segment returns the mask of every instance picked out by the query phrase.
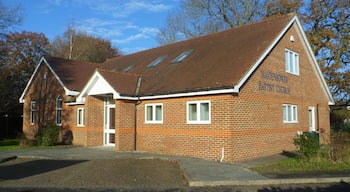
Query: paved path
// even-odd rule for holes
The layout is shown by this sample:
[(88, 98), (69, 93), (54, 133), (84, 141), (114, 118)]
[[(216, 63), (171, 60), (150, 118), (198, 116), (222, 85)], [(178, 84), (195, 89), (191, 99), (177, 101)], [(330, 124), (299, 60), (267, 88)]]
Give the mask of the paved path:
[(176, 160), (183, 171), (185, 176), (188, 181), (189, 186), (207, 186), (230, 185), (273, 185), (284, 184), (307, 183), (336, 183), (341, 181), (350, 182), (350, 177), (317, 178), (287, 179), (270, 179), (249, 170), (247, 167), (268, 161), (276, 160), (281, 158), (280, 156), (252, 161), (248, 161), (241, 164), (222, 163), (187, 157), (155, 154), (140, 152), (115, 152), (113, 148), (97, 147), (93, 148), (77, 147), (69, 147), (67, 148), (35, 149), (12, 151), (0, 151), (0, 161), (2, 160), (11, 159), (12, 157), (25, 158), (45, 159), (64, 160), (95, 160), (102, 159), (106, 160), (111, 159), (125, 159), (129, 158), (136, 159), (148, 159), (152, 158)]

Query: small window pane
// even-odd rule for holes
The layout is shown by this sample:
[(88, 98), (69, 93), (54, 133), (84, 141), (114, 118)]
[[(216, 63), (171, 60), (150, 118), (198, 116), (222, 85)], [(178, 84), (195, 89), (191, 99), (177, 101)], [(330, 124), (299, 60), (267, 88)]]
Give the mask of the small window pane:
[(135, 67), (135, 65), (131, 65), (129, 66), (122, 71), (127, 72), (128, 72)]
[(30, 119), (30, 123), (33, 124), (35, 123), (35, 115), (36, 107), (36, 103), (37, 102), (33, 101), (31, 103), (31, 110)]
[(82, 112), (79, 108), (78, 110), (78, 125), (81, 125), (82, 123), (82, 118), (81, 120), (82, 114), (81, 115)]
[(288, 57), (289, 57), (288, 51), (285, 51), (285, 55), (286, 69), (287, 73), (289, 70), (289, 61)]
[(287, 116), (288, 114), (287, 119), (289, 121), (293, 120), (292, 119), (291, 115), (292, 115), (291, 111), (291, 107), (289, 104), (287, 107)]
[(295, 74), (299, 74), (299, 66), (298, 62), (299, 62), (298, 56), (296, 53), (294, 56), (294, 61), (295, 71), (294, 69), (295, 73)]
[(168, 55), (164, 55), (159, 57), (158, 58), (148, 65), (147, 68), (150, 68), (155, 67), (165, 59), (169, 56)]
[(287, 107), (285, 104), (283, 107), (283, 120), (285, 121), (289, 120), (287, 118)]
[(157, 105), (156, 108), (155, 113), (156, 111), (156, 115), (155, 120), (157, 121), (161, 121), (162, 119), (162, 106), (161, 105)]
[(172, 64), (181, 62), (191, 54), (193, 54), (191, 53), (195, 50), (193, 49), (189, 50), (188, 50), (182, 53), (171, 62)]
[(203, 121), (208, 121), (209, 119), (209, 103), (201, 103), (200, 106), (200, 120)]
[(146, 117), (147, 115), (146, 119), (147, 117), (147, 121), (152, 121), (153, 120), (152, 116), (153, 114), (153, 110), (152, 106), (147, 106), (146, 111), (147, 109), (146, 115), (147, 113)]
[(80, 126), (84, 126), (84, 109), (80, 108), (79, 107), (77, 114), (77, 124)]
[(195, 104), (189, 104), (189, 115), (188, 113), (189, 117), (189, 120), (192, 121), (196, 121), (197, 119), (197, 105)]
[(57, 111), (57, 119), (56, 123), (59, 124), (61, 124), (62, 114), (61, 116), (61, 111), (59, 111), (61, 110)]
[(289, 63), (290, 67), (289, 68), (291, 73), (294, 73), (294, 68), (293, 55), (290, 51), (289, 54), (289, 61), (290, 59)]
[(296, 122), (297, 120), (297, 111), (296, 106), (293, 106), (293, 117), (292, 121)]
[(62, 97), (60, 96), (58, 96), (56, 100), (56, 123), (57, 125), (61, 125), (62, 121)]

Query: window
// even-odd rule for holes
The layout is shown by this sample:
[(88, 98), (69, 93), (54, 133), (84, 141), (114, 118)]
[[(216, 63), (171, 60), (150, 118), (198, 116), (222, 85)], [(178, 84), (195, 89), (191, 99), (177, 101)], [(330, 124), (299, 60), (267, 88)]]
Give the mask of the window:
[(159, 57), (158, 58), (148, 65), (147, 68), (151, 68), (155, 67), (161, 62), (168, 57), (168, 55), (164, 55)]
[(36, 102), (37, 101), (33, 100), (31, 102), (31, 107), (30, 120), (30, 124), (33, 125), (35, 124), (35, 116), (36, 106)]
[(284, 104), (283, 105), (283, 122), (286, 123), (297, 123), (297, 107), (296, 105)]
[(131, 65), (129, 66), (122, 71), (127, 72), (129, 71), (135, 67), (135, 65)]
[(80, 126), (84, 126), (84, 108), (78, 108), (77, 111), (77, 125)]
[(60, 126), (61, 124), (62, 126), (62, 97), (60, 96), (58, 96), (56, 100), (56, 124)]
[(145, 117), (146, 123), (163, 123), (163, 105), (161, 104), (146, 104)]
[(210, 101), (197, 101), (193, 102), (187, 102), (187, 123), (194, 124), (198, 123), (199, 124), (208, 124), (212, 121), (211, 120)]
[(173, 60), (172, 61), (171, 63), (173, 64), (178, 63), (182, 61), (186, 58), (191, 54), (193, 53), (194, 49), (189, 49), (191, 50), (188, 50), (182, 53), (177, 57)]
[(286, 72), (297, 75), (299, 75), (299, 59), (298, 54), (292, 51), (286, 49), (285, 52), (286, 68)]

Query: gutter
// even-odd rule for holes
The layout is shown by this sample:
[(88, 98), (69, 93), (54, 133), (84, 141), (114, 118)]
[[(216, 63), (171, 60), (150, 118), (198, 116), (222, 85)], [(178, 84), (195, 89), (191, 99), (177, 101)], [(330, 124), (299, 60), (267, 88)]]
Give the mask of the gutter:
[(134, 105), (134, 151), (138, 150), (137, 149), (137, 104), (138, 106), (141, 102), (140, 101), (140, 97), (138, 96), (139, 94), (142, 78), (140, 75), (137, 80), (137, 83), (135, 91), (135, 97), (137, 97), (138, 98), (135, 104)]

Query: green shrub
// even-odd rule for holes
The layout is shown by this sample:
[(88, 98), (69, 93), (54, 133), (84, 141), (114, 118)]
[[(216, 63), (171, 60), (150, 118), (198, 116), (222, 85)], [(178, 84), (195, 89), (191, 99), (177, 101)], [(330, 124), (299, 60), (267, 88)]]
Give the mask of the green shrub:
[(308, 160), (312, 158), (313, 157), (317, 156), (318, 153), (320, 149), (319, 138), (315, 133), (311, 133), (305, 132), (303, 134), (294, 139), (294, 143), (296, 146), (298, 150), (297, 152), (297, 156), (300, 158)]
[(59, 133), (59, 129), (56, 125), (52, 124), (42, 127), (38, 133), (37, 137), (37, 141), (40, 145), (47, 146), (52, 146), (57, 144), (58, 140)]

